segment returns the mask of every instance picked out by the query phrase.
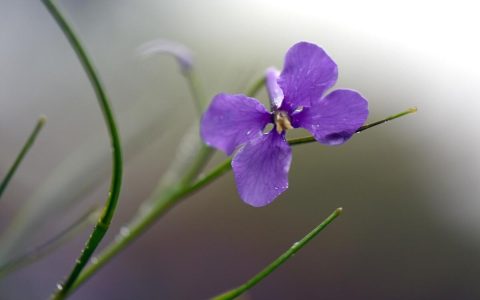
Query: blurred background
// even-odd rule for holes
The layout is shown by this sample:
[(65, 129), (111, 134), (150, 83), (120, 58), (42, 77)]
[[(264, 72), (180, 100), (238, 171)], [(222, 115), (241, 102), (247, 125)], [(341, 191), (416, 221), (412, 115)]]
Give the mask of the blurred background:
[[(323, 46), (340, 67), (337, 87), (357, 89), (369, 100), (371, 122), (417, 105), (418, 113), (366, 131), (340, 147), (327, 147), (314, 143), (294, 148), (289, 190), (272, 204), (260, 209), (247, 206), (239, 199), (231, 172), (180, 204), (79, 289), (70, 299), (205, 299), (240, 284), (264, 267), (340, 205), (345, 213), (301, 252), (248, 293), (243, 299), (478, 299), (480, 295), (480, 209), (478, 176), (480, 171), (479, 82), (480, 68), (477, 8), (474, 1), (252, 1), (147, 1), (93, 1), (61, 0), (61, 6), (93, 58), (110, 95), (119, 123), (126, 154), (124, 185), (117, 214), (102, 247), (109, 242), (154, 188), (176, 153), (182, 136), (197, 119), (187, 86), (174, 59), (164, 55), (142, 60), (135, 51), (141, 44), (160, 37), (186, 44), (195, 55), (195, 67), (208, 98), (221, 91), (231, 93), (241, 92), (271, 65), (282, 68), (284, 52), (293, 44), (304, 39)], [(40, 1), (0, 0), (0, 177), (4, 176), (40, 114), (48, 115), (48, 123), (0, 201), (0, 259), (4, 262), (30, 250), (64, 229), (94, 204), (102, 205), (108, 192), (110, 161), (108, 136), (94, 94), (69, 44)], [(0, 280), (0, 299), (45, 299), (70, 270), (89, 233), (90, 226), (59, 250), (42, 260)], [(211, 165), (226, 158), (217, 152)], [(264, 92), (258, 98), (268, 100)]]

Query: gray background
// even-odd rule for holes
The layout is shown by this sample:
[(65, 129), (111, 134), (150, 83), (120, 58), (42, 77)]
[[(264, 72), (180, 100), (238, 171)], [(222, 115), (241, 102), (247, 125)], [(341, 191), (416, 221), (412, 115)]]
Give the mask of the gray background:
[[(74, 294), (71, 299), (197, 299), (212, 296), (237, 285), (256, 273), (337, 207), (344, 207), (344, 214), (305, 249), (247, 294), (247, 299), (479, 299), (480, 291), (477, 280), (480, 271), (479, 142), (478, 36), (474, 2), (455, 3), (406, 1), (396, 5), (374, 1), (339, 1), (334, 3), (302, 1), (61, 1), (63, 11), (69, 17), (93, 57), (112, 100), (125, 143), (130, 140), (121, 202), (107, 242), (133, 214), (141, 201), (147, 197), (173, 157), (181, 137), (196, 117), (188, 90), (174, 60), (164, 56), (142, 61), (134, 52), (139, 45), (155, 38), (167, 38), (186, 44), (195, 54), (196, 67), (209, 97), (218, 92), (240, 93), (271, 64), (281, 68), (285, 51), (296, 41), (307, 40), (323, 46), (338, 64), (340, 77), (336, 86), (359, 90), (369, 101), (371, 122), (416, 105), (419, 113), (360, 134), (339, 148), (312, 144), (294, 148), (289, 190), (267, 208), (256, 209), (243, 204), (237, 195), (231, 172), (178, 206)], [(30, 212), (41, 216), (6, 256), (12, 257), (34, 247), (61, 230), (94, 203), (103, 203), (108, 190), (109, 150), (108, 137), (95, 97), (79, 64), (58, 28), (39, 1), (0, 0), (0, 177), (7, 170), (40, 113), (48, 116), (48, 124), (0, 202), (0, 228), (3, 232), (25, 203), (34, 203)], [(0, 299), (46, 299), (57, 282), (68, 273), (88, 234), (87, 230), (49, 257), (0, 281)], [(50, 204), (33, 200), (40, 187)], [(100, 178), (85, 191), (81, 189), (89, 178)], [(57, 172), (58, 185), (47, 184), (52, 172)], [(140, 142), (124, 137), (143, 132)], [(225, 155), (217, 154), (213, 161), (221, 161)], [(69, 206), (57, 204), (71, 198)], [(72, 178), (78, 178), (69, 185), (62, 184)]]

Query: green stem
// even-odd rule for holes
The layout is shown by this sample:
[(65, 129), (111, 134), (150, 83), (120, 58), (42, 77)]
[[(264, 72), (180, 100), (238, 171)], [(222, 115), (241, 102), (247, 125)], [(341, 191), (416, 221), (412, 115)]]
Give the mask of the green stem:
[[(417, 112), (417, 108), (413, 107), (394, 115), (392, 115), (384, 119), (368, 124), (365, 125), (359, 128), (355, 133), (359, 133), (366, 130), (376, 126), (379, 125), (383, 124), (406, 115)], [(316, 141), (314, 137), (310, 136), (305, 137), (297, 138), (289, 140), (289, 144), (292, 145), (296, 145), (314, 142)]]
[(0, 198), (17, 170), (19, 166), (33, 145), (41, 130), (45, 124), (46, 120), (46, 116), (41, 116), (38, 120), (35, 127), (26, 141), (23, 147), (17, 156), (13, 164), (10, 168), (5, 177), (0, 184)]
[(180, 184), (183, 186), (187, 186), (193, 182), (197, 177), (198, 175), (208, 162), (214, 153), (214, 149), (206, 146), (202, 145), (201, 149), (199, 149), (199, 151), (195, 160), (191, 166), (191, 168), (187, 171)]
[(247, 90), (246, 94), (247, 96), (252, 97), (258, 93), (263, 86), (264, 88), (265, 80), (265, 76), (262, 76), (254, 82), (252, 86), (248, 89)]
[(202, 86), (200, 83), (199, 79), (196, 75), (193, 69), (184, 72), (183, 73), (187, 81), (188, 86), (191, 94), (194, 101), (195, 107), (199, 116), (203, 113), (204, 106), (206, 102), (205, 97)]
[(377, 121), (363, 126), (358, 129), (357, 132), (358, 133), (365, 130), (375, 126), (383, 124), (393, 120), (404, 116), (409, 114), (417, 112), (417, 108), (416, 107), (412, 107), (400, 113), (388, 117), (382, 120)]
[(90, 223), (95, 219), (99, 211), (94, 207), (88, 211), (72, 224), (49, 240), (43, 244), (24, 254), (0, 266), (0, 278), (18, 270), (35, 262), (52, 253), (76, 235)]
[(194, 192), (204, 187), (218, 178), (224, 174), (231, 170), (231, 163), (232, 159), (228, 158), (218, 165), (211, 171), (206, 175), (202, 177), (194, 183), (190, 185), (186, 191), (186, 195)]
[(74, 268), (64, 283), (57, 285), (57, 290), (52, 296), (53, 299), (64, 299), (71, 291), (71, 289), (81, 272), (106, 233), (113, 217), (118, 201), (121, 188), (123, 170), (122, 149), (119, 134), (111, 107), (110, 103), (95, 69), (91, 61), (79, 40), (71, 27), (52, 0), (43, 0), (43, 2), (63, 32), (70, 43), (83, 67), (94, 90), (101, 108), (110, 137), (112, 152), (112, 175), (109, 194), (103, 210), (95, 227), (79, 257), (76, 261)]
[(257, 284), (284, 263), (306, 245), (335, 219), (341, 214), (343, 208), (338, 208), (320, 224), (316, 227), (299, 241), (293, 244), (290, 248), (264, 269), (245, 283), (245, 284), (213, 298), (215, 300), (222, 300), (233, 299), (237, 297)]
[[(202, 177), (189, 186), (183, 186), (180, 184), (158, 195), (156, 201), (147, 201), (147, 203), (155, 203), (143, 209), (144, 213), (124, 228), (128, 235), (120, 233), (99, 255), (95, 260), (96, 263), (88, 266), (80, 275), (72, 289), (76, 289), (94, 274), (111, 259), (122, 250), (128, 246), (132, 241), (145, 231), (160, 217), (181, 200), (211, 183), (224, 174), (231, 170), (231, 158), (228, 158), (207, 174)], [(289, 144), (293, 146), (301, 144), (315, 141), (313, 137), (308, 137), (308, 141), (296, 139), (290, 140)], [(393, 120), (394, 115), (383, 120), (372, 124), (379, 124), (383, 123), (388, 119)], [(369, 125), (359, 128), (359, 132), (372, 127)], [(179, 182), (187, 182), (183, 180)]]

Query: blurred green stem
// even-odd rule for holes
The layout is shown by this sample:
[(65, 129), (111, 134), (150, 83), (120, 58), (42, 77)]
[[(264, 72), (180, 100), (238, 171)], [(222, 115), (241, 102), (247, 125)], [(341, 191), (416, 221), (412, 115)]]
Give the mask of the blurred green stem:
[[(76, 289), (89, 278), (112, 258), (146, 230), (157, 220), (176, 204), (183, 199), (212, 182), (227, 172), (231, 170), (231, 158), (228, 158), (192, 184), (186, 185), (181, 183), (188, 182), (187, 180), (180, 180), (180, 184), (172, 187), (155, 196), (155, 201), (152, 201), (150, 205), (143, 209), (143, 214), (135, 219), (129, 224), (123, 228), (125, 228), (124, 232), (128, 232), (127, 235), (120, 233), (99, 255), (95, 260), (95, 264), (88, 265), (80, 275), (72, 289)], [(360, 132), (378, 125), (385, 123), (385, 120), (392, 120), (406, 114), (407, 113), (400, 113), (377, 122), (363, 126), (356, 132)], [(312, 137), (289, 140), (289, 144), (293, 146), (306, 143), (314, 142), (316, 140)], [(192, 173), (200, 172), (199, 164), (192, 164), (197, 167)], [(202, 159), (201, 155), (196, 158)], [(193, 176), (188, 175), (190, 179)]]
[(95, 220), (98, 216), (98, 210), (94, 206), (72, 224), (49, 240), (43, 244), (24, 254), (0, 266), (0, 278), (5, 276), (37, 261), (50, 254), (74, 237), (89, 224), (96, 221)]
[(263, 76), (258, 79), (247, 89), (246, 94), (247, 96), (251, 97), (255, 96), (264, 85), (265, 83), (265, 76)]
[(245, 284), (213, 298), (213, 300), (224, 300), (233, 299), (237, 297), (257, 284), (265, 278), (279, 267), (306, 245), (335, 219), (341, 214), (343, 208), (338, 208), (320, 224), (316, 227), (299, 241), (293, 244), (290, 248), (264, 269), (245, 283)]
[(41, 116), (38, 120), (35, 127), (26, 141), (23, 147), (17, 156), (13, 164), (10, 168), (5, 177), (0, 184), (0, 199), (4, 192), (10, 181), (14, 175), (19, 166), (33, 145), (41, 130), (44, 126), (46, 122), (46, 116)]
[(189, 70), (184, 72), (183, 73), (187, 81), (188, 86), (194, 102), (198, 115), (199, 117), (203, 112), (204, 108), (206, 104), (206, 97), (205, 97), (203, 88), (198, 77), (195, 72), (193, 68)]
[(119, 133), (109, 100), (93, 65), (84, 48), (69, 24), (59, 10), (53, 0), (43, 0), (44, 4), (63, 32), (70, 43), (83, 67), (94, 90), (101, 108), (110, 137), (112, 152), (112, 175), (109, 194), (103, 210), (95, 227), (79, 257), (76, 261), (71, 273), (63, 284), (58, 284), (55, 292), (52, 296), (53, 299), (63, 299), (68, 296), (74, 283), (105, 235), (113, 218), (118, 201), (120, 193), (122, 181), (123, 167), (122, 150)]

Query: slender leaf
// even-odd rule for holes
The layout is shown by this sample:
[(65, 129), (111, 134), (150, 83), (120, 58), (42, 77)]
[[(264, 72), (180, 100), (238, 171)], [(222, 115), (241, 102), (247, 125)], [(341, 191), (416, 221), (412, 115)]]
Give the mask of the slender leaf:
[(215, 300), (224, 300), (233, 299), (239, 296), (250, 289), (264, 279), (294, 255), (301, 249), (305, 246), (324, 229), (335, 219), (341, 214), (343, 208), (338, 208), (321, 223), (299, 241), (295, 243), (285, 252), (281, 255), (264, 269), (257, 274), (249, 280), (244, 284), (227, 292), (213, 298)]
[(79, 257), (76, 261), (74, 266), (70, 274), (64, 283), (58, 284), (55, 292), (52, 297), (54, 299), (64, 299), (70, 292), (70, 290), (85, 266), (105, 235), (108, 229), (115, 212), (119, 197), (122, 183), (123, 168), (122, 149), (120, 138), (116, 123), (111, 107), (110, 103), (96, 71), (84, 48), (68, 23), (56, 5), (52, 0), (43, 0), (43, 2), (69, 41), (84, 69), (96, 94), (100, 106), (109, 132), (112, 149), (112, 176), (109, 195), (106, 201), (104, 208), (94, 229)]
[(46, 117), (41, 116), (38, 120), (34, 128), (21, 150), (18, 154), (13, 164), (10, 168), (5, 177), (0, 184), (0, 199), (9, 183), (20, 165), (23, 160), (33, 145), (40, 132), (44, 125), (46, 121)]

